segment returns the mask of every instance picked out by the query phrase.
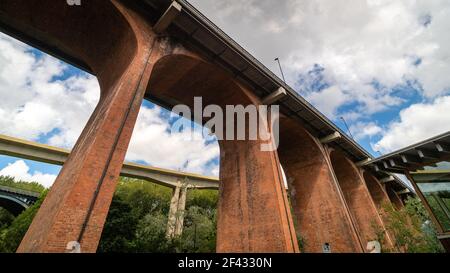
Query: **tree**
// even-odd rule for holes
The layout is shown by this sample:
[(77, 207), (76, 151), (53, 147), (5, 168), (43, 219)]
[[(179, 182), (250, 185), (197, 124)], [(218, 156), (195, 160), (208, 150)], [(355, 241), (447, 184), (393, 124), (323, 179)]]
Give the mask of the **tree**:
[(183, 231), (179, 245), (179, 252), (188, 252), (211, 253), (215, 252), (216, 244), (216, 209), (210, 207), (204, 208), (197, 206), (190, 206), (186, 212)]
[(35, 204), (24, 211), (12, 221), (11, 225), (1, 231), (0, 236), (0, 252), (7, 252), (11, 253), (16, 251), (21, 241), (28, 229), (32, 221), (40, 206), (45, 198), (47, 191), (44, 191), (39, 198)]
[(17, 180), (10, 176), (0, 176), (0, 185), (3, 186), (11, 187), (24, 190), (40, 193), (43, 193), (46, 189), (45, 187), (40, 184), (36, 182), (28, 182)]
[[(168, 188), (149, 182), (130, 178), (121, 178), (119, 182), (110, 207), (97, 252), (214, 252), (216, 241), (216, 209), (218, 197), (217, 191), (207, 190), (189, 190), (187, 197), (187, 202), (185, 214), (185, 224), (183, 233), (180, 237), (171, 239), (166, 236), (166, 230), (172, 190)], [(45, 190), (36, 203), (14, 219), (8, 212), (0, 209), (0, 252), (15, 252), (47, 193)], [(35, 183), (29, 183), (15, 180), (9, 177), (4, 177), (0, 179), (4, 185), (29, 190), (43, 190)]]
[(4, 229), (11, 225), (14, 219), (15, 218), (13, 214), (12, 214), (8, 211), (5, 209), (0, 207), (0, 232)]
[(125, 202), (124, 202), (120, 196), (116, 196), (112, 201), (108, 216), (103, 230), (98, 250), (98, 252), (130, 252), (134, 249), (132, 243), (135, 238), (135, 232), (138, 220), (132, 212), (131, 207)]

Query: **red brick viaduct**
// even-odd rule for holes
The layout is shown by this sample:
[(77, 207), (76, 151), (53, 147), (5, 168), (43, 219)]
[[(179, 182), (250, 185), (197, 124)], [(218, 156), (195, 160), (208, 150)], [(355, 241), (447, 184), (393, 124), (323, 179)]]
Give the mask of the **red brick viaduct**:
[[(374, 225), (385, 229), (380, 206), (386, 200), (401, 208), (402, 202), (396, 192), (403, 187), (398, 181), (382, 183), (383, 174), (360, 167), (359, 161), (367, 160), (370, 156), (319, 113), (266, 70), (239, 47), (222, 36), (222, 32), (214, 28), (207, 19), (198, 14), (183, 1), (174, 4), (167, 0), (141, 1), (111, 0), (81, 1), (81, 6), (70, 6), (64, 1), (42, 0), (1, 0), (0, 5), (0, 27), (2, 31), (94, 74), (98, 79), (101, 89), (101, 98), (96, 108), (22, 242), (17, 252), (65, 252), (68, 242), (80, 242), (82, 252), (95, 252), (97, 247), (142, 100), (149, 99), (167, 108), (180, 103), (192, 105), (194, 96), (202, 96), (204, 104), (231, 105), (260, 105), (266, 96), (282, 87), (289, 91), (288, 96), (281, 101), (280, 144), (277, 151), (263, 152), (259, 149), (261, 141), (220, 141), (220, 187), (217, 230), (217, 252), (299, 252), (298, 235), (305, 242), (303, 252), (322, 252), (323, 244), (329, 244), (333, 252), (365, 252), (367, 242), (375, 239)], [(290, 190), (285, 191), (280, 165), (284, 167)], [(392, 237), (388, 232), (384, 243), (392, 247)], [(196, 23), (196, 32), (186, 32)]]

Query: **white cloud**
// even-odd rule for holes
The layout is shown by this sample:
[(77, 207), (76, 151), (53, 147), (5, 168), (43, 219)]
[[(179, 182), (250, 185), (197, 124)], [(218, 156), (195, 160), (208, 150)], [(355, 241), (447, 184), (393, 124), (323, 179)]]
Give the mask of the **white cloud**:
[(373, 150), (379, 150), (383, 152), (390, 152), (426, 139), (450, 130), (450, 96), (445, 96), (436, 99), (428, 103), (420, 103), (411, 105), (400, 112), (400, 118), (397, 120), (389, 124), (383, 131), (381, 139), (373, 145)]
[(48, 188), (52, 185), (56, 178), (56, 175), (50, 174), (46, 174), (36, 171), (31, 173), (28, 165), (22, 160), (18, 160), (13, 163), (9, 163), (6, 167), (0, 170), (0, 176), (9, 176), (14, 177), (19, 180), (30, 182), (36, 182)]
[[(450, 6), (446, 0), (422, 1), (401, 0), (397, 1), (379, 0), (319, 0), (315, 1), (303, 0), (243, 0), (211, 1), (191, 0), (191, 2), (276, 73), (280, 73), (273, 59), (279, 56), (281, 60), (288, 80), (294, 86), (299, 73), (306, 74), (316, 63), (325, 68), (324, 73), (325, 80), (354, 102), (360, 105), (358, 111), (365, 117), (403, 103), (402, 94), (394, 94), (392, 87), (405, 84), (407, 80), (417, 80), (423, 88), (423, 94), (427, 97), (434, 97), (446, 94), (450, 91), (450, 34)], [(382, 90), (374, 89), (371, 84), (374, 79), (386, 87)], [(329, 112), (329, 104), (318, 103), (318, 109)], [(420, 59), (421, 63), (417, 66), (413, 64)], [(340, 100), (343, 105), (349, 100)]]
[[(96, 78), (85, 73), (67, 73), (70, 67), (47, 55), (40, 53), (21, 43), (5, 35), (0, 33), (0, 98), (0, 133), (36, 141), (42, 141), (59, 147), (72, 148), (98, 102), (100, 92), (98, 83)], [(169, 134), (169, 121), (163, 117), (161, 109), (157, 107), (153, 108), (142, 107), (137, 122), (127, 156), (127, 160), (141, 161), (154, 166), (188, 171), (217, 176), (219, 168), (217, 162), (219, 152), (218, 143), (210, 143), (201, 138), (193, 141), (186, 141), (186, 133)], [(64, 73), (70, 74), (68, 79)], [(14, 165), (21, 167), (24, 171), (24, 166)]]
[(322, 111), (322, 113), (331, 118), (336, 115), (338, 108), (347, 102), (349, 102), (351, 99), (345, 94), (336, 86), (333, 86), (328, 88), (324, 89), (319, 92), (311, 92), (305, 97), (309, 102), (313, 104)]
[(213, 160), (218, 160), (219, 152), (219, 145), (215, 142), (208, 144), (202, 136), (199, 130), (194, 131), (195, 136), (191, 136), (189, 131), (177, 132), (170, 132), (170, 125), (168, 121), (161, 117), (161, 109), (157, 107), (150, 109), (146, 107), (142, 107), (140, 111), (127, 154), (127, 159), (137, 161), (141, 160), (151, 165), (166, 168), (210, 175), (218, 176), (218, 164)]
[(68, 66), (48, 55), (38, 56), (37, 51), (33, 51), (27, 46), (0, 33), (0, 98), (0, 133), (32, 140), (36, 140), (50, 133), (55, 132), (49, 140), (49, 144), (65, 147), (71, 147), (76, 140), (98, 101), (99, 93), (98, 83), (95, 77), (86, 74), (74, 75), (64, 80), (59, 80), (67, 70)]
[(369, 137), (369, 138), (380, 134), (383, 130), (381, 127), (374, 122), (357, 122), (350, 127), (350, 131), (351, 131), (356, 140), (360, 140)]

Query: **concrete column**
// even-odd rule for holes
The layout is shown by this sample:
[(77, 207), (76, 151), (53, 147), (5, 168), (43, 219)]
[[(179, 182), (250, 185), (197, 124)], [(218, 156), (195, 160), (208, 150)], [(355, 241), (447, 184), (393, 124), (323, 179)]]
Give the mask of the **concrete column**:
[(168, 238), (173, 238), (175, 235), (175, 231), (177, 216), (180, 190), (181, 188), (182, 187), (178, 186), (173, 189), (173, 190), (169, 213), (168, 218), (167, 230), (166, 234)]
[(175, 229), (175, 236), (181, 236), (183, 229), (184, 220), (185, 212), (186, 201), (187, 193), (187, 187), (185, 186), (180, 189), (180, 193), (178, 205), (177, 219)]
[[(49, 23), (41, 28), (52, 34), (59, 43), (70, 48), (90, 65), (99, 80), (101, 88), (101, 96), (98, 104), (31, 225), (19, 247), (18, 252), (73, 252), (76, 245), (80, 252), (95, 252), (99, 241), (134, 126), (154, 63), (161, 55), (158, 47), (153, 47), (155, 39), (151, 29), (139, 15), (124, 7), (117, 1), (88, 1), (76, 9), (68, 9), (66, 3), (38, 3), (28, 6), (23, 2), (23, 8), (44, 6), (43, 14), (37, 11), (31, 13), (47, 18), (40, 21), (37, 16), (31, 26), (38, 27), (43, 23)], [(56, 8), (55, 18), (47, 14), (49, 7)], [(102, 12), (101, 17), (91, 12)], [(14, 2), (14, 7), (19, 6), (18, 2)]]
[(187, 187), (180, 184), (177, 187), (173, 189), (173, 193), (171, 201), (167, 227), (167, 238), (173, 238), (179, 236), (181, 236), (183, 229), (185, 209), (186, 201)]

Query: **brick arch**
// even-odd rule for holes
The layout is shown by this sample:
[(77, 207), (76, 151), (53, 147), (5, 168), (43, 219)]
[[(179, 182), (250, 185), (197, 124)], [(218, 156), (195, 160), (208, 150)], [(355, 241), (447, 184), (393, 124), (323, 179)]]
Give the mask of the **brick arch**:
[(386, 191), (389, 199), (394, 206), (395, 209), (399, 210), (404, 207), (404, 205), (401, 199), (397, 194), (393, 188), (389, 185), (386, 185)]
[(148, 96), (172, 102), (173, 105), (178, 104), (185, 104), (193, 109), (193, 97), (202, 97), (203, 105), (208, 105), (215, 104), (221, 106), (242, 104), (243, 105), (258, 104), (259, 100), (249, 91), (238, 83), (227, 73), (218, 67), (205, 61), (200, 57), (181, 48), (174, 45), (167, 45), (172, 48), (173, 53), (164, 56), (157, 60), (154, 66), (147, 89)]
[(355, 224), (359, 232), (363, 246), (366, 246), (368, 242), (376, 239), (376, 231), (373, 225), (377, 225), (381, 228), (383, 223), (373, 202), (359, 170), (353, 162), (349, 159), (339, 150), (333, 150), (330, 154), (330, 158), (332, 166), (339, 184), (349, 208)]
[(106, 1), (85, 1), (81, 6), (71, 7), (64, 1), (40, 0), (3, 0), (0, 6), (0, 25), (11, 35), (50, 54), (83, 68), (97, 76), (101, 90), (100, 100), (30, 227), (17, 252), (64, 252), (69, 242), (75, 241), (81, 244), (81, 252), (95, 252), (98, 244), (109, 207), (145, 90), (152, 66), (150, 61), (153, 55), (162, 55), (159, 49), (153, 50), (156, 38), (149, 25), (134, 8), (116, 0)]
[(383, 208), (383, 204), (391, 204), (390, 200), (384, 188), (381, 184), (376, 177), (369, 172), (364, 170), (363, 173), (363, 178), (375, 205), (381, 218), (382, 223), (385, 230), (387, 230), (386, 235), (386, 239), (384, 243), (388, 246), (386, 247), (393, 249), (394, 247), (393, 241), (395, 237), (393, 233), (388, 230), (385, 224), (385, 220), (386, 220)]
[(138, 42), (135, 33), (136, 27), (126, 18), (126, 14), (118, 8), (116, 1), (87, 1), (78, 7), (72, 7), (64, 1), (40, 0), (3, 0), (0, 9), (2, 23), (12, 28), (10, 32), (14, 35), (16, 28), (20, 29), (21, 35), (15, 37), (38, 47), (43, 39), (51, 45), (41, 49), (51, 54), (82, 67), (98, 77), (103, 93), (107, 92), (108, 87), (114, 83), (127, 68), (138, 49)]
[[(220, 179), (217, 230), (217, 252), (298, 252), (297, 242), (276, 152), (264, 152), (260, 150), (260, 145), (265, 141), (259, 140), (219, 140), (220, 152)], [(148, 96), (156, 100), (170, 101), (172, 105), (183, 104), (193, 108), (194, 97), (202, 97), (203, 106), (214, 104), (220, 106), (223, 110), (228, 105), (259, 105), (260, 101), (248, 88), (235, 81), (233, 77), (215, 65), (211, 64), (192, 53), (187, 54), (184, 50), (175, 46), (172, 54), (163, 57), (156, 61), (147, 90)], [(265, 127), (266, 133), (271, 129)], [(203, 120), (197, 122), (207, 122)]]
[(372, 198), (378, 209), (382, 208), (383, 203), (389, 203), (390, 201), (383, 187), (378, 180), (373, 175), (366, 171), (364, 171), (363, 175), (364, 181), (365, 181), (370, 194)]
[(333, 177), (332, 171), (325, 151), (318, 140), (310, 134), (295, 121), (283, 116), (280, 120), (280, 142), (278, 153), (286, 175), (289, 186), (290, 199), (295, 217), (297, 233), (301, 236), (304, 242), (303, 248), (304, 252), (322, 252), (322, 248), (325, 243), (330, 243), (332, 252), (361, 252), (362, 248), (358, 240), (356, 232), (351, 223), (350, 216), (346, 209), (345, 202)]

